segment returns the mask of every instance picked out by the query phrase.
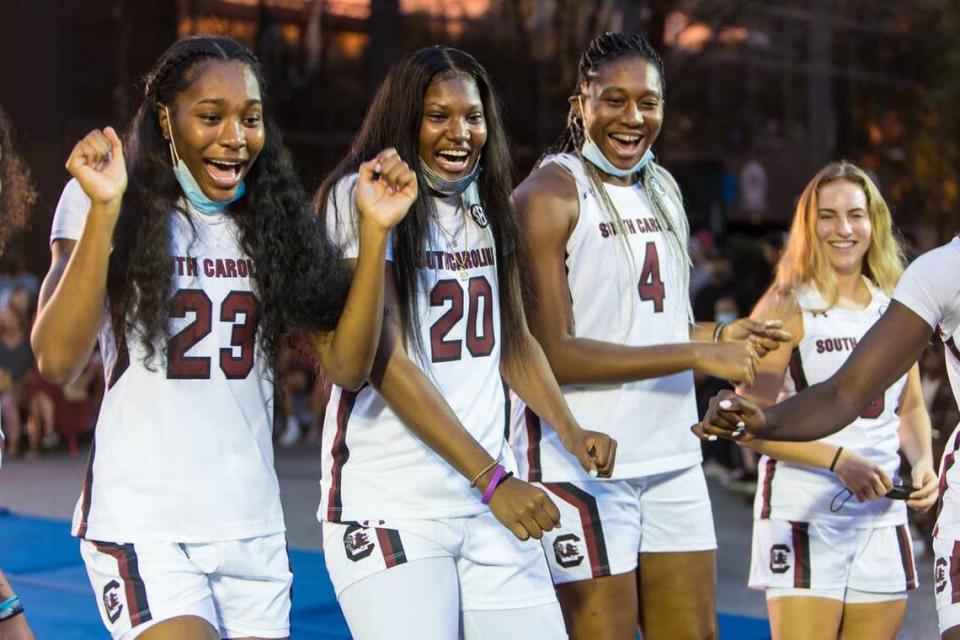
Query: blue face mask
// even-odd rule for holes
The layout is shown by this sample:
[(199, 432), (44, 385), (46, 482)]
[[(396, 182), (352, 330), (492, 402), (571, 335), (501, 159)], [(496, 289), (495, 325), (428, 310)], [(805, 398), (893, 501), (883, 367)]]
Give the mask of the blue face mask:
[(447, 180), (435, 172), (421, 159), (420, 164), (424, 179), (430, 191), (437, 195), (444, 197), (461, 194), (475, 181), (480, 172), (480, 158), (478, 157), (477, 161), (471, 171), (466, 175), (455, 180)]
[(246, 190), (245, 181), (241, 181), (237, 187), (234, 194), (229, 200), (219, 201), (209, 198), (202, 190), (194, 177), (184, 162), (180, 161), (173, 139), (172, 128), (172, 121), (165, 105), (164, 109), (167, 113), (167, 117), (170, 128), (170, 148), (174, 174), (186, 198), (194, 209), (204, 214), (210, 215), (223, 213), (229, 205), (243, 197)]
[[(643, 170), (654, 158), (652, 149), (648, 148), (638, 162), (628, 169), (622, 169), (612, 164), (602, 152), (597, 144), (591, 139), (584, 126), (585, 141), (581, 149), (581, 156), (606, 174), (621, 178), (628, 177)], [(581, 113), (583, 112), (582, 101), (581, 103)]]

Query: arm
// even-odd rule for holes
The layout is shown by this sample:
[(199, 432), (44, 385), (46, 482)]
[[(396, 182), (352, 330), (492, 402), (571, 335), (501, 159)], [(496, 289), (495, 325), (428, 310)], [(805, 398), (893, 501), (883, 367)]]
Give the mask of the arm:
[[(424, 373), (408, 356), (404, 348), (401, 328), (398, 321), (392, 274), (386, 276), (387, 316), (371, 378), (371, 382), (394, 412), (414, 434), (466, 479), (471, 480), (495, 460), (472, 436)], [(493, 515), (520, 539), (539, 538), (559, 523), (559, 512), (543, 491), (515, 478), (510, 478), (498, 486), (489, 505)], [(481, 494), (485, 492), (491, 473), (481, 475), (476, 486)]]
[(911, 484), (915, 489), (907, 503), (911, 508), (921, 511), (926, 511), (934, 505), (938, 497), (938, 478), (934, 470), (932, 447), (931, 422), (923, 399), (919, 367), (915, 364), (909, 371), (907, 383), (901, 396), (899, 411), (900, 423), (898, 431), (902, 450), (911, 467)]
[[(27, 622), (26, 617), (22, 612), (11, 618), (9, 618), (0, 623), (0, 640), (34, 640), (34, 636)], [(4, 601), (8, 598), (14, 595), (14, 591), (1, 571), (0, 574), (0, 602)]]
[(357, 259), (349, 262), (354, 273), (343, 310), (335, 330), (327, 335), (315, 335), (312, 341), (318, 353), (321, 364), (331, 380), (342, 387), (357, 390), (370, 375), (380, 338), (384, 308), (384, 273), (385, 255), (389, 232), (404, 217), (417, 196), (416, 175), (393, 149), (386, 149), (373, 160), (361, 164), (356, 187), (356, 203), (361, 215), (358, 222), (359, 250)]
[[(617, 443), (606, 434), (582, 429), (570, 411), (541, 347), (527, 329), (524, 321), (523, 350), (510, 365), (501, 360), (501, 374), (511, 389), (538, 415), (554, 427), (566, 449), (576, 456), (581, 465), (591, 476), (608, 477), (612, 474)], [(515, 303), (522, 309), (519, 299)], [(513, 290), (519, 291), (519, 286)]]
[(559, 383), (617, 383), (663, 376), (690, 369), (732, 380), (751, 380), (755, 362), (755, 354), (751, 345), (744, 342), (719, 343), (703, 342), (637, 347), (577, 337), (574, 328), (573, 314), (565, 263), (566, 243), (579, 215), (578, 197), (573, 179), (558, 166), (548, 165), (534, 172), (515, 192), (516, 209), (520, 218), (527, 255), (537, 257), (526, 265), (529, 275), (531, 296), (526, 302), (531, 332), (539, 342)]
[(39, 371), (54, 384), (65, 384), (80, 372), (92, 352), (105, 308), (107, 271), (112, 238), (127, 180), (121, 143), (113, 129), (108, 127), (103, 131), (93, 131), (75, 146), (66, 165), (91, 202), (79, 240), (57, 240), (53, 242), (51, 267), (42, 285), (39, 297), (37, 318), (32, 331), (31, 340)]
[(866, 334), (839, 370), (827, 381), (813, 386), (785, 401), (763, 411), (753, 403), (728, 392), (723, 392), (711, 400), (707, 414), (695, 430), (698, 434), (731, 436), (741, 421), (751, 435), (762, 435), (763, 439), (803, 441), (819, 439), (840, 430), (854, 419), (871, 401), (908, 371), (921, 355), (931, 336), (932, 328), (924, 319), (896, 300), (892, 300), (886, 312)]

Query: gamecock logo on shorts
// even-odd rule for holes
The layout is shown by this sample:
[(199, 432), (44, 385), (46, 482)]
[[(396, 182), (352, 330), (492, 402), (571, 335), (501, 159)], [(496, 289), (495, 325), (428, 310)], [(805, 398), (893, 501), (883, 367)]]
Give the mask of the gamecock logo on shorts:
[(784, 544), (776, 544), (771, 546), (770, 553), (770, 569), (773, 573), (780, 574), (786, 573), (790, 569), (789, 558), (791, 551), (790, 547)]
[(123, 607), (119, 597), (120, 584), (116, 580), (112, 580), (104, 586), (102, 596), (104, 608), (111, 623), (116, 623), (122, 613)]
[(344, 534), (344, 546), (347, 557), (351, 560), (355, 562), (367, 557), (371, 554), (375, 546), (369, 535), (369, 530), (356, 523), (349, 525)]
[(946, 572), (947, 562), (945, 558), (937, 557), (935, 564), (934, 578), (936, 587), (936, 592), (940, 594), (947, 585), (947, 577)]
[(584, 557), (579, 548), (580, 538), (574, 534), (564, 534), (556, 538), (553, 544), (556, 561), (561, 567), (568, 568), (574, 567), (579, 565), (583, 562)]

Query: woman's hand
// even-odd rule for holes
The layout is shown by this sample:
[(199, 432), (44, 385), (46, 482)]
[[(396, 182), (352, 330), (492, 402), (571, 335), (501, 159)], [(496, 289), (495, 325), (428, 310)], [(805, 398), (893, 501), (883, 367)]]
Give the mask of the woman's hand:
[[(560, 512), (545, 491), (533, 485), (512, 477), (500, 482), (488, 504), (494, 516), (520, 540), (526, 540), (530, 538), (540, 539), (544, 532), (551, 530), (560, 525)], [(484, 480), (488, 482), (492, 474), (487, 473)], [(485, 491), (486, 484), (481, 482), (481, 488)]]
[(75, 145), (66, 163), (66, 168), (79, 183), (84, 192), (94, 205), (104, 205), (114, 207), (114, 213), (119, 212), (119, 206), (127, 186), (127, 174), (121, 141), (113, 127), (107, 127), (102, 130), (93, 130)]
[(417, 197), (418, 190), (416, 174), (400, 157), (395, 149), (388, 148), (378, 154), (376, 158), (360, 164), (356, 186), (356, 204), (361, 216), (361, 222), (375, 223), (381, 230), (389, 231), (404, 218)]

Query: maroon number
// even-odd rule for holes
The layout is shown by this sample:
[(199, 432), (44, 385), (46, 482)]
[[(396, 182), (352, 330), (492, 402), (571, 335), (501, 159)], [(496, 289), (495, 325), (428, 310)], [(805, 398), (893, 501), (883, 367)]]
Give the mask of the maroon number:
[(438, 281), (432, 290), (430, 296), (430, 303), (432, 307), (443, 306), (449, 301), (451, 306), (433, 325), (430, 332), (431, 338), (432, 362), (438, 362), (455, 361), (461, 358), (462, 345), (460, 340), (446, 340), (445, 336), (463, 316), (463, 290), (457, 281), (452, 279), (444, 279)]
[(172, 379), (205, 379), (210, 377), (210, 358), (198, 356), (187, 356), (185, 353), (210, 333), (212, 304), (210, 299), (204, 291), (197, 289), (182, 289), (177, 292), (170, 301), (170, 318), (185, 318), (189, 312), (195, 314), (193, 321), (178, 333), (170, 338), (168, 345), (167, 364), (167, 378)]
[(860, 415), (861, 418), (876, 419), (883, 413), (885, 406), (885, 397), (883, 393), (873, 400), (864, 410)]
[[(493, 324), (493, 295), (491, 286), (485, 277), (480, 276), (471, 278), (469, 282), (469, 292), (470, 300), (466, 338), (467, 347), (473, 357), (482, 357), (489, 356), (493, 350), (495, 343)], [(483, 317), (482, 338), (478, 334), (477, 317), (479, 302), (483, 298)]]
[[(253, 293), (248, 291), (231, 291), (222, 303), (220, 320), (233, 324), (231, 335), (231, 347), (239, 347), (239, 356), (234, 356), (234, 348), (221, 348), (220, 353), (220, 367), (228, 379), (243, 379), (248, 376), (254, 365), (254, 357), (255, 339), (258, 323), (258, 307), (257, 300)], [(242, 323), (237, 323), (237, 315), (242, 313), (244, 317)]]
[[(172, 379), (209, 379), (211, 371), (211, 358), (204, 356), (186, 356), (187, 351), (212, 332), (212, 302), (204, 291), (197, 289), (184, 289), (177, 292), (170, 301), (170, 318), (185, 318), (189, 312), (195, 314), (193, 321), (169, 339), (167, 354), (167, 378)], [(253, 368), (256, 331), (258, 323), (258, 303), (253, 293), (245, 291), (231, 291), (222, 302), (220, 320), (234, 325), (231, 332), (231, 347), (221, 348), (219, 356), (220, 367), (228, 379), (244, 379)], [(239, 355), (234, 355), (233, 347), (239, 347)], [(237, 323), (238, 314), (243, 314), (243, 320)]]
[[(447, 333), (464, 317), (464, 290), (456, 280), (445, 279), (437, 282), (430, 294), (430, 306), (444, 306), (449, 300), (451, 307), (431, 326), (431, 362), (445, 362), (459, 360), (462, 356), (462, 340), (446, 340)], [(485, 357), (491, 354), (496, 343), (493, 318), (493, 294), (491, 285), (484, 276), (471, 277), (468, 284), (469, 306), (467, 315), (466, 342), (469, 351), (473, 357)], [(483, 299), (482, 328), (478, 326), (478, 307)]]
[(639, 299), (646, 301), (653, 301), (655, 313), (662, 313), (664, 308), (665, 287), (660, 275), (660, 269), (658, 253), (655, 242), (647, 242), (643, 264), (638, 284)]

